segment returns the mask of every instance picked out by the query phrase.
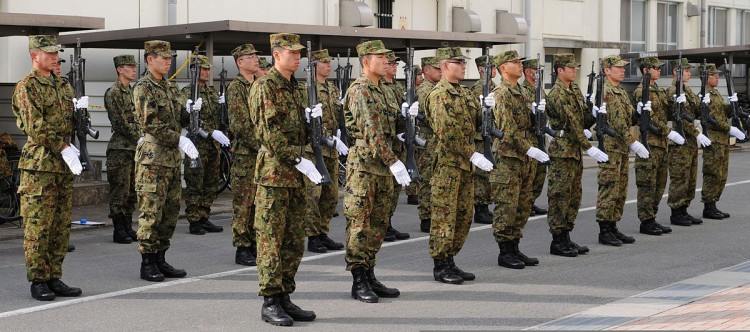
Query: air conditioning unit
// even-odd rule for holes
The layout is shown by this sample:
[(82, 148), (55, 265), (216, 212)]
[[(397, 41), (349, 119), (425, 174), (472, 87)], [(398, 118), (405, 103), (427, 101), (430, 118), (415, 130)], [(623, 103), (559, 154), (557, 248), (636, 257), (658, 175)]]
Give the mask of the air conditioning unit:
[(452, 32), (481, 32), (481, 21), (479, 16), (476, 12), (462, 8), (458, 7), (454, 7), (452, 10)]
[(496, 34), (513, 35), (527, 35), (528, 31), (528, 24), (524, 17), (518, 14), (512, 13), (505, 11), (496, 11)]
[(373, 19), (374, 15), (372, 10), (368, 5), (363, 2), (346, 0), (340, 2), (339, 18), (340, 26), (357, 27), (365, 27), (373, 25)]

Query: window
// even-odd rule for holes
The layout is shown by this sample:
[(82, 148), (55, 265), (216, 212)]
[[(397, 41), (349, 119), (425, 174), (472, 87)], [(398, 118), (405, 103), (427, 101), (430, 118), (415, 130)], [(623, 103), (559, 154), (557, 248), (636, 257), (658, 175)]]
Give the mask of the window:
[(622, 50), (623, 53), (630, 52), (641, 52), (646, 51), (646, 10), (646, 5), (645, 0), (623, 0), (621, 3), (621, 31), (620, 36), (621, 42), (628, 43), (627, 49)]
[(677, 4), (661, 2), (657, 4), (657, 51), (670, 50), (677, 50)]
[(736, 40), (735, 44), (737, 45), (750, 44), (750, 11), (737, 10), (736, 27)]
[(727, 12), (726, 8), (714, 7), (709, 7), (709, 21), (708, 44), (710, 47), (717, 46), (727, 46)]

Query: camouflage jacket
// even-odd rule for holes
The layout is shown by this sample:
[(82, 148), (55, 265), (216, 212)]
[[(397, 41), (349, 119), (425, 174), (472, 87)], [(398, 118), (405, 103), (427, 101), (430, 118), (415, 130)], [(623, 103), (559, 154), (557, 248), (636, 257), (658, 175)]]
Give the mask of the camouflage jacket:
[(588, 108), (582, 94), (577, 85), (572, 83), (567, 87), (562, 80), (558, 80), (552, 88), (546, 99), (547, 104), (545, 109), (550, 123), (550, 127), (559, 133), (563, 132), (561, 137), (557, 137), (550, 143), (548, 151), (551, 157), (580, 159), (582, 150), (587, 150), (592, 147), (582, 130), (588, 128), (594, 124), (595, 120)]
[(502, 139), (495, 139), (493, 143), (493, 152), (497, 158), (498, 154), (507, 157), (516, 158), (525, 161), (529, 160), (526, 153), (533, 145), (534, 138), (532, 130), (532, 123), (529, 115), (531, 111), (531, 104), (534, 100), (529, 100), (527, 95), (523, 91), (519, 83), (513, 88), (507, 80), (503, 80), (493, 91), (495, 100), (494, 117), (499, 120), (498, 127), (504, 134)]
[[(535, 95), (536, 91), (534, 86), (531, 85), (529, 81), (524, 79), (523, 83), (521, 85), (521, 91), (525, 94), (527, 99), (531, 102), (535, 102)], [(535, 130), (535, 117), (534, 113), (530, 111), (529, 113), (530, 119), (532, 126), (532, 130)], [(531, 141), (533, 147), (538, 147), (538, 142), (536, 138)], [(541, 98), (546, 100), (547, 95), (544, 89), (541, 90), (542, 95)], [(545, 126), (548, 124), (544, 124)], [(546, 135), (545, 138), (546, 140)]]
[(256, 154), (260, 148), (260, 143), (256, 135), (256, 127), (250, 116), (248, 98), (250, 90), (253, 84), (248, 81), (244, 76), (238, 74), (237, 78), (228, 85), (226, 95), (226, 100), (228, 108), (229, 124), (229, 134), (231, 141), (233, 154), (246, 155)]
[[(422, 134), (423, 138), (427, 139), (431, 138), (433, 132), (433, 128), (430, 122), (430, 117), (428, 109), (424, 107), (420, 107), (420, 114), (424, 115), (425, 119), (424, 121), (417, 121), (417, 125), (418, 125)], [(434, 88), (435, 84), (426, 79), (425, 79), (416, 91), (417, 101), (422, 105), (425, 103), (428, 96), (432, 89)], [(400, 110), (400, 104), (399, 107)]]
[(728, 134), (731, 126), (729, 121), (730, 109), (728, 102), (721, 95), (717, 88), (713, 88), (708, 92), (710, 96), (711, 102), (709, 105), (710, 112), (710, 116), (717, 120), (717, 127), (710, 124), (707, 125), (708, 130), (708, 134), (704, 134), (715, 144), (729, 145), (729, 136)]
[[(670, 110), (669, 106), (671, 97), (668, 97), (665, 91), (658, 87), (656, 83), (655, 83), (649, 87), (649, 100), (652, 106), (651, 121), (654, 126), (659, 129), (661, 133), (657, 134), (652, 132), (648, 132), (648, 142), (650, 146), (654, 146), (666, 149), (667, 147), (667, 136), (671, 130), (668, 126), (668, 114)], [(642, 90), (642, 84), (639, 84), (634, 92), (635, 104), (636, 104), (641, 100)], [(640, 123), (640, 117), (636, 112), (634, 114)]]
[(605, 77), (604, 90), (604, 96), (603, 100), (607, 103), (607, 111), (610, 128), (616, 133), (616, 137), (607, 137), (605, 141), (605, 147), (608, 154), (616, 153), (625, 154), (629, 154), (629, 146), (637, 140), (630, 134), (630, 128), (634, 125), (632, 113), (633, 113), (633, 105), (631, 100), (624, 88), (619, 85), (615, 86)]
[(16, 84), (12, 98), (12, 108), (18, 128), (28, 136), (28, 141), (23, 147), (18, 167), (21, 169), (61, 173), (69, 172), (60, 152), (67, 147), (74, 130), (74, 121), (71, 88), (68, 83), (55, 74), (51, 74), (54, 84), (37, 70), (33, 70)]
[[(316, 82), (318, 102), (322, 104), (323, 114), (322, 113), (323, 135), (329, 138), (336, 135), (339, 124), (337, 115), (340, 110), (341, 104), (339, 97), (340, 93), (335, 85), (331, 82), (326, 81), (325, 83)], [(325, 144), (321, 144), (323, 157), (332, 158), (338, 158), (338, 153), (335, 147), (329, 147)], [(305, 106), (307, 107), (308, 96), (307, 91), (306, 84), (300, 82), (299, 87)], [(313, 152), (312, 147), (308, 146), (305, 151), (309, 154)]]
[[(683, 107), (683, 111), (689, 116), (694, 118), (698, 118), (700, 114), (700, 99), (692, 91), (688, 86), (683, 83), (682, 90), (686, 97), (686, 102)], [(700, 132), (693, 123), (683, 120), (683, 125), (685, 137), (685, 145), (688, 146), (697, 147), (696, 137)], [(674, 110), (675, 104), (674, 99), (669, 96), (675, 95), (676, 87), (674, 80), (672, 84), (666, 91), (667, 96), (669, 97), (668, 104), (668, 117), (673, 123), (674, 128)], [(671, 140), (669, 144), (675, 144)]]
[(474, 144), (476, 113), (476, 102), (472, 103), (475, 98), (469, 89), (463, 87), (459, 84), (452, 84), (443, 78), (429, 94), (425, 105), (429, 110), (429, 114), (433, 117), (429, 120), (435, 125), (435, 134), (432, 139), (436, 142), (433, 165), (456, 167), (470, 172), (472, 166), (470, 159), (475, 151)]
[[(483, 96), (483, 78), (480, 77), (480, 79), (474, 83), (474, 85), (470, 88), (471, 90), (472, 99), (475, 103), (476, 110), (477, 110), (476, 114), (477, 120), (476, 118), (477, 131), (474, 138), (476, 142), (482, 142), (483, 140), (481, 129), (482, 123), (482, 112), (481, 103), (479, 99), (480, 96)], [(497, 87), (494, 81), (490, 80), (490, 93)]]
[[(218, 149), (220, 145), (211, 136), (212, 132), (219, 129), (219, 125), (221, 122), (221, 116), (219, 106), (219, 95), (216, 89), (211, 85), (199, 86), (199, 97), (202, 98), (202, 105), (200, 112), (201, 128), (209, 135), (206, 139), (198, 135), (195, 140), (196, 144), (195, 144), (198, 149)], [(181, 93), (184, 100), (191, 99), (191, 85), (188, 85), (182, 88)]]
[(182, 111), (183, 105), (179, 92), (169, 80), (163, 77), (160, 81), (148, 73), (135, 84), (133, 91), (136, 115), (141, 130), (144, 134), (144, 141), (136, 149), (136, 162), (145, 165), (153, 165), (169, 167), (180, 167), (181, 153), (178, 146), (182, 128), (186, 123), (186, 112)]
[(386, 97), (390, 91), (384, 86), (382, 78), (376, 86), (368, 77), (363, 74), (350, 85), (344, 100), (344, 106), (346, 126), (355, 141), (347, 159), (347, 165), (366, 173), (383, 176), (392, 176), (389, 167), (398, 160), (398, 156), (394, 153), (391, 143), (398, 133), (396, 125), (397, 119), (395, 114), (400, 112), (400, 106), (395, 103), (395, 99)]
[(138, 123), (135, 117), (135, 108), (133, 100), (133, 89), (130, 85), (124, 86), (118, 79), (105, 93), (104, 99), (105, 105), (112, 129), (113, 133), (108, 144), (108, 149), (126, 150), (135, 151), (137, 142), (140, 137), (140, 132)]
[[(391, 90), (387, 93), (387, 97), (392, 99), (392, 101), (399, 105), (398, 109), (396, 110), (395, 119), (397, 119), (397, 128), (405, 128), (405, 120), (401, 112), (401, 105), (405, 102), (404, 87), (399, 83), (394, 81), (390, 83), (383, 81), (384, 86)], [(393, 151), (398, 155), (400, 159), (404, 159), (406, 151), (404, 143), (400, 141), (397, 137), (394, 137), (392, 143)]]
[(295, 159), (303, 155), (308, 135), (308, 126), (305, 119), (304, 109), (306, 104), (298, 87), (298, 83), (294, 76), (289, 80), (282, 76), (276, 68), (272, 68), (266, 75), (258, 79), (253, 85), (250, 91), (249, 100), (250, 113), (253, 118), (261, 145), (256, 162), (255, 182), (260, 185), (271, 187), (299, 188), (304, 186), (303, 174), (295, 168)]

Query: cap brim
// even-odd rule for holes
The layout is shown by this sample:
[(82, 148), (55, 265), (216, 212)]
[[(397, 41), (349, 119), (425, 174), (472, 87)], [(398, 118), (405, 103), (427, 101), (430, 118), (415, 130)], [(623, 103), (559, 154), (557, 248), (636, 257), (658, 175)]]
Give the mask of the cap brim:
[(49, 53), (53, 53), (61, 51), (63, 49), (59, 46), (55, 45), (53, 46), (49, 46), (39, 47), (39, 49), (45, 52)]
[(613, 66), (620, 67), (630, 64), (630, 62), (622, 60), (619, 60), (619, 61), (612, 65)]
[(175, 54), (177, 53), (173, 52), (169, 51), (171, 52), (156, 52), (157, 55), (164, 57), (171, 57)]
[(565, 64), (565, 66), (569, 67), (578, 68), (582, 65), (581, 64), (576, 62), (573, 62)]
[(295, 45), (287, 46), (283, 46), (281, 47), (288, 50), (292, 50), (295, 51), (305, 49), (306, 47), (300, 44), (293, 44)]

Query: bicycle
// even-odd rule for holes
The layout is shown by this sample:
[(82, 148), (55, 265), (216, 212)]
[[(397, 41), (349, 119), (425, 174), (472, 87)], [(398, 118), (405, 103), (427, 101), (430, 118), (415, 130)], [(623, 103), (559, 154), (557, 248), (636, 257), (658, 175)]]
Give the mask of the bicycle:
[(4, 179), (0, 180), (0, 224), (9, 223), (16, 225), (20, 229), (23, 225), (22, 218), (20, 215), (20, 196), (17, 191), (20, 180), (20, 171), (18, 167), (18, 163), (20, 159), (20, 151), (14, 150), (13, 153), (8, 153), (6, 149), (6, 157), (12, 173), (12, 175)]
[(219, 184), (217, 194), (219, 194), (228, 188), (231, 190), (231, 182), (230, 176), (232, 160), (231, 159), (231, 155), (228, 147), (222, 147), (220, 155), (220, 163)]

